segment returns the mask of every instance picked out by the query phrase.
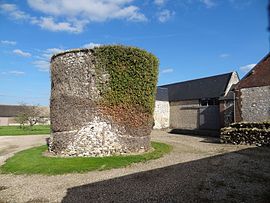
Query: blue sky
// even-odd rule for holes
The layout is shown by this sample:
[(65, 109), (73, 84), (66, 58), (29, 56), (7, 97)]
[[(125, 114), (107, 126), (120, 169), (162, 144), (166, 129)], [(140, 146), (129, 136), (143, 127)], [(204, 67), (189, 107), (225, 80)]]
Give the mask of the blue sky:
[(139, 47), (151, 52), (159, 58), (160, 64), (159, 85), (203, 77), (235, 71), (242, 77), (248, 70), (268, 53), (269, 49), (267, 26), (267, 0), (135, 0), (0, 0), (0, 79), (1, 83), (0, 90), (0, 104), (15, 104), (22, 103), (48, 105), (50, 94), (50, 84), (49, 61), (52, 54), (63, 50), (84, 47), (91, 47), (106, 44), (121, 44)]

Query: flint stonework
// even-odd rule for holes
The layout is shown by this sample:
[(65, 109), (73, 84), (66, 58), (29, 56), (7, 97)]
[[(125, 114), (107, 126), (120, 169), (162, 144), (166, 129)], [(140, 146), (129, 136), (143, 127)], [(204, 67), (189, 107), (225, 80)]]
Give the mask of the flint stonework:
[[(105, 69), (97, 68), (97, 59), (93, 49), (81, 49), (79, 50), (73, 50), (60, 53), (53, 56), (51, 62), (51, 101), (50, 105), (51, 119), (51, 126), (52, 130), (49, 147), (49, 150), (56, 155), (65, 156), (106, 156), (122, 154), (145, 152), (149, 150), (150, 146), (151, 118), (146, 116), (141, 116), (145, 112), (141, 112), (140, 118), (130, 111), (125, 114), (121, 115), (122, 112), (117, 110), (117, 105), (112, 107), (103, 105), (100, 101), (102, 101), (104, 90), (108, 89), (111, 78), (110, 74)], [(147, 121), (131, 126), (130, 121), (140, 120), (145, 117)], [(119, 117), (125, 119), (114, 119)]]

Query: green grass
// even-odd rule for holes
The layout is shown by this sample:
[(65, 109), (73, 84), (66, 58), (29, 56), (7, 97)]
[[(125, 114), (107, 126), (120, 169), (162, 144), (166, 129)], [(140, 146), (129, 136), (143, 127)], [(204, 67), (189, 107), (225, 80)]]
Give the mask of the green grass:
[(16, 153), (13, 157), (9, 158), (4, 165), (0, 167), (0, 173), (26, 174), (38, 174), (53, 175), (71, 173), (81, 173), (89, 171), (98, 170), (106, 170), (114, 168), (118, 168), (127, 166), (133, 163), (144, 162), (152, 159), (156, 159), (171, 151), (172, 147), (164, 143), (152, 142), (151, 144), (154, 149), (152, 152), (145, 153), (140, 155), (118, 156), (106, 157), (80, 157), (70, 158), (48, 157), (43, 156), (42, 153), (47, 150), (47, 146), (42, 146), (33, 148)]
[(50, 125), (36, 125), (31, 128), (29, 126), (23, 127), (25, 128), (21, 128), (18, 126), (0, 126), (0, 136), (11, 135), (27, 135), (44, 134), (50, 134)]

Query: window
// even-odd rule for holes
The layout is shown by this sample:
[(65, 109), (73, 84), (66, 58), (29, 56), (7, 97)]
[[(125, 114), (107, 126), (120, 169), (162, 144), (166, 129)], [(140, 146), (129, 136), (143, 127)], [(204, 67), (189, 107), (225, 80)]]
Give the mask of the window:
[(219, 105), (219, 101), (218, 98), (208, 98), (206, 99), (205, 97), (204, 99), (200, 99), (200, 106), (206, 106), (215, 105)]
[(207, 106), (208, 105), (208, 101), (206, 99), (202, 99), (201, 101), (200, 99), (200, 105), (203, 106)]

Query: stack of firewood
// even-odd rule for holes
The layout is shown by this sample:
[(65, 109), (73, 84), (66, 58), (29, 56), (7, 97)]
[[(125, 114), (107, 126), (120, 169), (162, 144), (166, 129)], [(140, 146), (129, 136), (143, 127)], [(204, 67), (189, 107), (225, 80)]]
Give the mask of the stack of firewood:
[(221, 143), (243, 144), (250, 144), (250, 145), (254, 144), (258, 146), (263, 146), (267, 145), (270, 146), (270, 122), (254, 123), (249, 123), (243, 122), (241, 123), (234, 123), (229, 126), (230, 127), (222, 128), (221, 130), (220, 139)]

